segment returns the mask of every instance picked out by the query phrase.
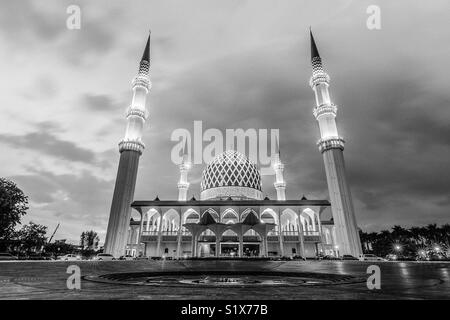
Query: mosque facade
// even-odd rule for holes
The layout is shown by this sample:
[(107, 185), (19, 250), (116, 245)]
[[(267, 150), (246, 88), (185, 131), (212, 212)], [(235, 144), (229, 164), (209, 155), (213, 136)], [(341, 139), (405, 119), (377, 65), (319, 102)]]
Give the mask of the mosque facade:
[[(328, 90), (330, 78), (325, 72), (313, 36), (311, 32), (311, 50), (312, 74), (310, 85), (315, 95), (316, 105), (313, 109), (313, 114), (317, 121), (321, 137), (317, 144), (324, 162), (330, 199), (314, 200), (303, 197), (299, 199), (287, 199), (283, 165), (277, 142), (271, 164), (275, 174), (274, 188), (277, 194), (276, 200), (263, 197), (260, 168), (243, 154), (231, 148), (218, 155), (204, 168), (200, 185), (201, 191), (199, 199), (187, 197), (189, 186), (188, 174), (191, 168), (185, 143), (182, 162), (179, 166), (178, 199), (164, 200), (134, 201), (133, 197), (140, 156), (145, 148), (142, 138), (142, 130), (147, 119), (146, 96), (150, 90), (150, 35), (140, 63), (139, 72), (133, 81), (133, 101), (127, 112), (127, 127), (125, 138), (119, 143), (120, 159), (105, 243), (105, 252), (117, 256), (126, 255), (180, 259), (190, 257), (315, 257), (319, 255), (339, 256), (349, 254), (356, 257), (362, 253), (350, 189), (347, 182), (343, 155), (344, 141), (338, 134), (335, 120), (337, 108), (331, 101)], [(131, 210), (138, 211), (140, 219), (131, 220)]]

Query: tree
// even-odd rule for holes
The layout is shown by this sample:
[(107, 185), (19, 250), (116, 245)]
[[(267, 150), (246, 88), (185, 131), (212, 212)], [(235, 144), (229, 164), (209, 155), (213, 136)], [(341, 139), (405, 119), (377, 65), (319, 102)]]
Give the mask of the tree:
[(33, 222), (29, 222), (29, 224), (24, 226), (18, 231), (17, 235), (22, 244), (22, 248), (27, 252), (34, 250), (39, 251), (46, 242), (47, 238), (45, 236), (47, 231), (47, 227), (42, 225), (37, 224)]
[(55, 258), (59, 255), (63, 255), (71, 253), (74, 253), (76, 250), (76, 246), (66, 243), (65, 240), (61, 241), (57, 241), (50, 243), (45, 244), (44, 249), (47, 254), (52, 254)]
[(17, 224), (20, 224), (21, 217), (26, 214), (28, 207), (28, 197), (24, 195), (23, 191), (17, 187), (16, 183), (4, 178), (0, 178), (0, 240), (10, 240), (14, 235), (14, 230)]
[(98, 246), (99, 240), (98, 234), (94, 231), (93, 230), (89, 231), (86, 231), (82, 232), (80, 239), (80, 246), (82, 246), (84, 250), (85, 249), (97, 250)]

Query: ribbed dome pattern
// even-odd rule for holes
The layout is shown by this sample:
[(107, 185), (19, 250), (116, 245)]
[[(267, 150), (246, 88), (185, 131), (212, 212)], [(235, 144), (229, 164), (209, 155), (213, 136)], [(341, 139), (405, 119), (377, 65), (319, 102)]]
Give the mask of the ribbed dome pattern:
[(213, 188), (231, 186), (252, 188), (261, 191), (261, 177), (257, 166), (248, 159), (245, 155), (233, 150), (228, 150), (216, 156), (207, 166), (204, 170), (202, 175), (201, 188), (202, 191)]

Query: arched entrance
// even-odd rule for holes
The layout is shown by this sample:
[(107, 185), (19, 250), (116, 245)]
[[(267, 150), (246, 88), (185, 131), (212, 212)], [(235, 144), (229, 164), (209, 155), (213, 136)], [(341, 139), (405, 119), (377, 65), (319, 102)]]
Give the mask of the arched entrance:
[(243, 251), (242, 253), (244, 257), (256, 257), (260, 256), (261, 251), (262, 247), (262, 238), (255, 230), (251, 229), (244, 233), (243, 238)]
[(197, 252), (197, 256), (200, 257), (214, 257), (216, 252), (216, 236), (212, 230), (208, 229), (207, 229), (201, 233), (198, 237), (197, 247), (198, 246)]
[(238, 234), (234, 231), (230, 229), (228, 229), (222, 234), (220, 244), (220, 256), (234, 257), (238, 257), (239, 255), (239, 246), (240, 248), (239, 238)]

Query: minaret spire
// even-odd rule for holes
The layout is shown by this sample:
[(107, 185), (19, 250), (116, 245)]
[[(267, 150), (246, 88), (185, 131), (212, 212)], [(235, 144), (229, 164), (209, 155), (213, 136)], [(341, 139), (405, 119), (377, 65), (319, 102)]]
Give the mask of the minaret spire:
[(181, 201), (186, 201), (187, 199), (187, 195), (189, 187), (188, 177), (188, 173), (191, 167), (191, 163), (189, 162), (188, 149), (188, 144), (187, 137), (184, 142), (184, 144), (182, 152), (183, 153), (182, 157), (182, 161), (180, 165), (179, 164), (180, 175), (180, 179), (178, 185), (177, 185), (179, 192), (178, 200)]
[(335, 223), (336, 239), (338, 246), (337, 255), (349, 254), (358, 257), (362, 252), (350, 189), (347, 181), (343, 154), (344, 146), (344, 142), (343, 138), (339, 136), (335, 119), (337, 112), (337, 107), (331, 101), (329, 93), (330, 77), (324, 70), (322, 64), (312, 32), (310, 30), (311, 44), (311, 52), (312, 74), (310, 81), (310, 85), (315, 94), (316, 101), (316, 105), (313, 110), (313, 114), (319, 125), (321, 139), (317, 143), (319, 149), (322, 154), (325, 166), (333, 218)]
[(275, 172), (276, 178), (276, 182), (275, 180), (274, 186), (277, 192), (277, 199), (280, 200), (286, 200), (285, 190), (286, 188), (286, 184), (284, 178), (283, 171), (284, 173), (284, 165), (281, 161), (280, 156), (280, 149), (278, 139), (277, 137), (275, 140), (275, 152), (272, 158), (272, 166)]
[(320, 56), (315, 42), (314, 37), (310, 26), (310, 32), (311, 50), (311, 60), (312, 60), (317, 57), (318, 58), (320, 59)]
[(119, 143), (120, 158), (112, 202), (105, 243), (105, 253), (111, 254), (117, 258), (125, 253), (127, 237), (127, 233), (131, 216), (131, 204), (133, 200), (139, 162), (139, 158), (144, 150), (145, 146), (142, 140), (144, 126), (149, 113), (146, 108), (146, 97), (149, 92), (151, 85), (149, 74), (150, 60), (149, 52), (150, 48), (150, 35), (147, 40), (147, 42), (142, 58), (140, 62), (138, 75), (132, 81), (133, 98), (130, 106), (126, 112), (127, 125), (124, 138)]
[(147, 61), (150, 65), (150, 45), (151, 35), (151, 31), (150, 29), (146, 45), (142, 56), (141, 61)]

